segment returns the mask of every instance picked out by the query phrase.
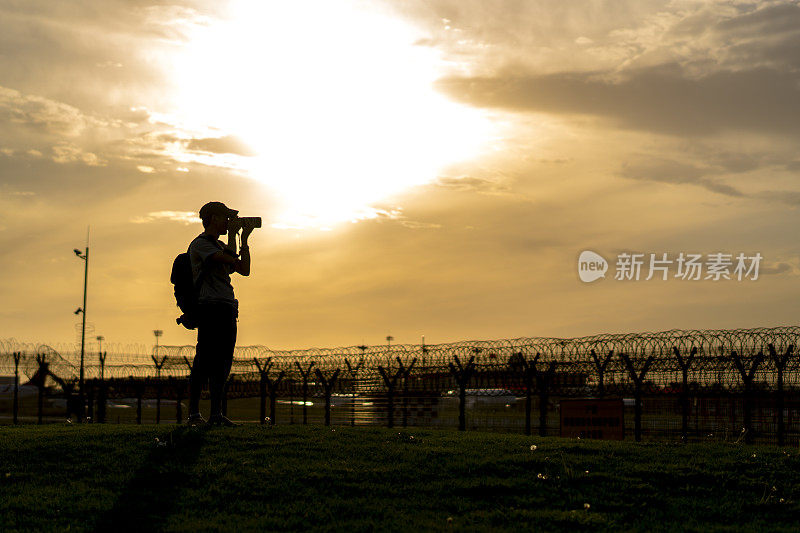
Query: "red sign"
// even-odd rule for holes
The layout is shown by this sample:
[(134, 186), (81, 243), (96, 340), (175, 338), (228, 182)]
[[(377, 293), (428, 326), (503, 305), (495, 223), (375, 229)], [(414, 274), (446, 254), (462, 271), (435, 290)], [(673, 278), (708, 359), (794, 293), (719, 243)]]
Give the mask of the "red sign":
[(601, 400), (597, 399), (560, 400), (560, 437), (617, 440), (624, 440), (624, 407), (622, 399)]

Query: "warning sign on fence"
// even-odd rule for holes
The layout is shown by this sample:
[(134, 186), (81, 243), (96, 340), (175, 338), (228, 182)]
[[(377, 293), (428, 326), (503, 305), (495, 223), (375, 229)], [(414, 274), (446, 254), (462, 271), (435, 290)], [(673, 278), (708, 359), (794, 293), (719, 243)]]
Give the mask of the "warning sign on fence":
[(601, 400), (597, 399), (560, 400), (560, 436), (563, 437), (617, 440), (624, 440), (624, 405), (622, 399)]

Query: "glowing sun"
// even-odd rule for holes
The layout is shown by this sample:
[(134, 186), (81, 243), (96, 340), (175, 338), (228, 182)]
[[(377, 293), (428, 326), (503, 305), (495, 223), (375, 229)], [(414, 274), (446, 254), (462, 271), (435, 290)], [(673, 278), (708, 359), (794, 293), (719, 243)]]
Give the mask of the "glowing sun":
[(360, 2), (300, 1), (282, 2), (241, 2), (232, 5), (229, 18), (211, 23), (196, 32), (174, 68), (180, 91), (180, 117), (222, 135), (235, 135), (255, 151), (255, 156), (241, 158), (241, 165), (249, 175), (263, 183), (276, 195), (283, 210), (274, 217), (277, 227), (329, 227), (339, 222), (375, 217), (374, 204), (411, 186), (432, 182), (447, 165), (477, 156), (491, 136), (491, 121), (479, 111), (455, 104), (433, 90), (432, 84), (448, 66), (435, 49), (414, 43), (427, 36), (405, 23)]

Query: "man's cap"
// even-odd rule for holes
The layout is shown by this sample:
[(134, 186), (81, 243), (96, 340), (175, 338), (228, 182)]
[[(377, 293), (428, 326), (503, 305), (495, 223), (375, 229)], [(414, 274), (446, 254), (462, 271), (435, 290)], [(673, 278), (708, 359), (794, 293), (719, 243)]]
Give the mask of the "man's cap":
[(213, 201), (205, 204), (199, 211), (199, 217), (203, 220), (205, 220), (216, 214), (229, 217), (234, 217), (238, 216), (238, 211), (229, 208), (222, 202)]

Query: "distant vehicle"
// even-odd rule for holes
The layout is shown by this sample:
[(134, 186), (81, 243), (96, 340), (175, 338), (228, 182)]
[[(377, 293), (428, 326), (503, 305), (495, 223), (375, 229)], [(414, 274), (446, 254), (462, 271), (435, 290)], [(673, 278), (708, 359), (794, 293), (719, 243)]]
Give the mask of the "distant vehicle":
[[(358, 407), (364, 407), (371, 406), (375, 403), (371, 399), (367, 399), (360, 395), (353, 396), (352, 394), (344, 393), (333, 393), (331, 396), (331, 407), (353, 406), (353, 404)], [(321, 401), (324, 406), (324, 397)]]
[[(54, 390), (53, 387), (47, 387), (42, 403), (42, 407), (45, 414), (51, 414), (55, 411), (67, 410), (68, 402), (64, 396), (62, 391)], [(17, 397), (21, 408), (36, 406), (39, 394), (39, 388), (32, 380), (18, 386)], [(9, 380), (3, 380), (0, 383), (0, 411), (11, 411), (14, 395), (14, 382), (13, 377)]]
[[(107, 400), (107, 407), (120, 408), (129, 408), (136, 407), (138, 403), (138, 398), (119, 398), (111, 400)], [(142, 398), (142, 408), (155, 408), (158, 404), (158, 400), (154, 398), (148, 398), (146, 399)], [(178, 402), (175, 400), (163, 398), (160, 401), (161, 407), (176, 406)], [(183, 401), (181, 405), (186, 405)]]
[[(480, 389), (465, 389), (465, 407), (469, 409), (475, 407), (511, 407), (519, 400), (513, 391), (508, 389), (488, 388)], [(459, 397), (459, 390), (450, 390), (441, 394), (445, 401), (452, 400), (457, 402)]]
[[(19, 386), (18, 393), (19, 399), (38, 396), (38, 387), (33, 385), (25, 384)], [(0, 385), (0, 399), (6, 400), (9, 399), (13, 399), (14, 391), (14, 383), (10, 384), (4, 384)]]

